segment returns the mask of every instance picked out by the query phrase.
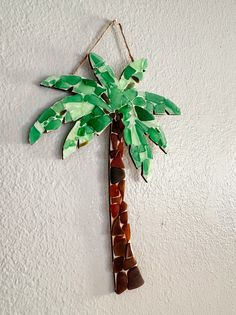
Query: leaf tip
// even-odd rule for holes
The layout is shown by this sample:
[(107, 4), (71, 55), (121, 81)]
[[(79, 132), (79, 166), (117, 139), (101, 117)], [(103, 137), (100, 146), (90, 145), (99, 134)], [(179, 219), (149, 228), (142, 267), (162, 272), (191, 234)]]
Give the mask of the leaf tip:
[(31, 145), (38, 141), (38, 140), (41, 136), (41, 134), (35, 126), (33, 126), (30, 128), (29, 135), (29, 142)]

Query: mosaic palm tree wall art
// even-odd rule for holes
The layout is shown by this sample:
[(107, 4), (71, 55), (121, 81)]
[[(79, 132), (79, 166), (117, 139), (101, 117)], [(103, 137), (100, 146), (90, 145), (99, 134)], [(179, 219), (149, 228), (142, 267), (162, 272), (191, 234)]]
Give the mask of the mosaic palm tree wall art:
[(136, 84), (143, 79), (147, 66), (147, 59), (132, 60), (123, 71), (120, 78), (116, 78), (113, 70), (102, 57), (92, 51), (88, 56), (89, 62), (97, 80), (87, 79), (77, 75), (50, 76), (40, 84), (43, 86), (67, 91), (71, 94), (56, 102), (49, 108), (43, 111), (31, 128), (29, 134), (29, 143), (34, 144), (44, 134), (59, 129), (63, 123), (75, 123), (65, 140), (63, 148), (63, 158), (66, 158), (83, 146), (89, 144), (95, 136), (101, 134), (105, 129), (110, 128), (109, 167), (109, 208), (111, 229), (113, 273), (116, 293), (120, 294), (127, 289), (131, 290), (140, 287), (144, 282), (132, 250), (130, 240), (130, 225), (128, 219), (127, 204), (124, 197), (125, 185), (124, 144), (128, 147), (128, 151), (135, 166), (139, 171), (146, 182), (149, 178), (153, 158), (152, 143), (157, 145), (164, 153), (167, 145), (165, 136), (161, 128), (156, 121), (154, 115), (162, 115), (166, 113), (172, 115), (180, 115), (180, 109), (169, 99), (151, 92), (141, 92), (136, 89)]

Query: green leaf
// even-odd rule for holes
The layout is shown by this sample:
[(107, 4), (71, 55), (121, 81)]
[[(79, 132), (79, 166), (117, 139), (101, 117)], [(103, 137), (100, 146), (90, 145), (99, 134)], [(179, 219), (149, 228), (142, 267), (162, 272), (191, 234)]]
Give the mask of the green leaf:
[(40, 138), (44, 132), (47, 132), (58, 129), (62, 125), (63, 121), (65, 123), (73, 121), (86, 117), (90, 114), (94, 117), (104, 115), (104, 111), (99, 107), (104, 107), (105, 102), (98, 96), (94, 94), (88, 95), (77, 94), (75, 95), (69, 96), (62, 99), (53, 104), (50, 108), (44, 110), (30, 130), (29, 135), (29, 142), (32, 144), (36, 142)]
[(153, 113), (156, 114), (164, 114), (165, 112), (168, 114), (176, 115), (180, 115), (181, 113), (180, 109), (171, 101), (161, 96), (154, 93), (146, 92), (144, 94), (144, 97), (147, 103), (152, 104), (153, 108)]
[(154, 143), (160, 147), (163, 151), (167, 147), (166, 139), (163, 132), (154, 120), (154, 116), (144, 108), (140, 106), (132, 106), (128, 105), (121, 108), (120, 111), (123, 114), (122, 119), (124, 126), (124, 139), (125, 143), (129, 146), (130, 155), (137, 169), (141, 169), (142, 175), (146, 181), (150, 175), (151, 167), (151, 161), (153, 158), (152, 150), (148, 142), (148, 138)]
[(84, 119), (77, 122), (76, 122), (74, 126), (68, 135), (65, 141), (63, 148), (63, 157), (64, 159), (76, 151), (76, 149), (87, 144), (88, 143), (93, 139), (94, 135), (103, 132), (106, 128), (111, 122), (112, 120), (108, 115), (104, 115), (96, 116), (96, 113), (92, 113), (86, 116), (88, 117), (83, 117)]
[(97, 54), (93, 53), (90, 53), (89, 56), (89, 60), (94, 73), (98, 80), (104, 87), (109, 88), (113, 86), (116, 86), (118, 82), (116, 78), (113, 70), (105, 61), (102, 57)]
[(41, 85), (47, 87), (54, 87), (54, 88), (67, 91), (67, 90), (71, 90), (74, 93), (81, 93), (86, 95), (94, 93), (94, 94), (99, 95), (103, 94), (106, 90), (94, 80), (86, 79), (82, 77), (74, 75), (64, 75), (60, 76), (51, 76), (41, 82)]
[(147, 67), (147, 60), (143, 58), (143, 59), (136, 60), (127, 65), (123, 71), (119, 81), (119, 87), (121, 90), (125, 90), (127, 87), (131, 87), (134, 86), (135, 83), (137, 83), (143, 79), (143, 74), (145, 71)]

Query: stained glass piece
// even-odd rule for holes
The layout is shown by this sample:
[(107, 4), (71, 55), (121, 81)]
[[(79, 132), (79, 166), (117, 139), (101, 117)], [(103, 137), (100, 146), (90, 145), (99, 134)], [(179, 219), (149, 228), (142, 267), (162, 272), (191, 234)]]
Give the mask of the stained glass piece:
[(129, 242), (126, 246), (126, 249), (125, 258), (128, 259), (132, 257), (133, 257), (133, 253), (131, 248), (131, 244)]
[(111, 196), (109, 197), (114, 197), (118, 195), (119, 195), (119, 193), (118, 186), (116, 185), (110, 185), (110, 190), (108, 191), (110, 191), (109, 195)]
[(114, 242), (114, 248), (113, 246), (114, 254), (117, 256), (123, 256), (124, 258), (125, 254), (126, 244), (127, 242), (125, 238), (121, 238), (123, 239), (119, 239), (118, 241)]
[(137, 97), (133, 100), (133, 104), (136, 106), (144, 106), (146, 103), (144, 99), (145, 98), (139, 97)]
[(124, 226), (122, 228), (125, 234), (127, 241), (131, 240), (130, 239), (130, 225), (128, 224), (124, 224)]
[(124, 198), (125, 184), (125, 180), (122, 180), (118, 185), (122, 198)]
[(120, 142), (118, 146), (118, 151), (119, 151), (121, 156), (123, 156), (124, 150), (124, 143), (122, 142)]
[(150, 113), (141, 107), (137, 106), (135, 106), (135, 109), (139, 119), (142, 121), (146, 121), (155, 120), (154, 116)]
[(56, 120), (52, 120), (45, 126), (45, 130), (49, 131), (58, 129), (61, 125), (62, 123), (63, 122), (59, 119), (54, 119)]
[(47, 109), (39, 116), (38, 121), (41, 123), (48, 119), (48, 118), (53, 117), (57, 114), (56, 113), (52, 108), (49, 108)]
[(128, 89), (124, 91), (124, 96), (130, 101), (132, 101), (137, 95), (138, 94), (136, 90), (134, 89)]
[(128, 289), (131, 290), (139, 287), (143, 285), (144, 283), (144, 281), (142, 277), (138, 267), (132, 267), (128, 272)]
[(124, 138), (125, 142), (127, 145), (131, 145), (132, 144), (131, 131), (129, 128), (125, 128), (124, 131)]
[(130, 66), (127, 66), (124, 71), (123, 74), (124, 78), (127, 80), (131, 78), (134, 73), (135, 75), (136, 70)]
[(181, 114), (181, 112), (179, 108), (171, 101), (167, 99), (166, 98), (164, 102), (165, 104), (165, 109), (168, 114), (179, 115)]
[(120, 154), (119, 152), (116, 157), (112, 160), (111, 165), (111, 167), (122, 168), (124, 168), (124, 164)]
[(30, 144), (33, 144), (41, 137), (42, 133), (34, 126), (32, 126), (29, 133), (29, 140)]
[(113, 264), (113, 272), (116, 273), (120, 272), (123, 268), (124, 258), (125, 257), (120, 256), (122, 257), (118, 257), (114, 259)]
[(109, 105), (105, 102), (98, 96), (94, 94), (90, 94), (85, 96), (84, 100), (103, 109), (106, 109), (107, 111), (111, 111), (111, 109)]
[(155, 93), (145, 92), (145, 99), (148, 101), (150, 101), (157, 104), (160, 103), (164, 102), (164, 97), (156, 94)]
[(118, 204), (112, 204), (111, 203), (110, 208), (112, 215), (112, 217), (115, 218), (118, 214), (120, 209), (120, 205)]
[(123, 235), (124, 232), (123, 231), (120, 224), (120, 220), (118, 216), (114, 221), (112, 227), (112, 235)]
[(108, 115), (104, 115), (102, 116), (97, 117), (90, 119), (87, 123), (87, 125), (91, 127), (97, 132), (101, 132), (106, 127), (110, 124), (111, 120), (110, 116)]
[(123, 200), (120, 206), (120, 213), (121, 213), (127, 210), (127, 203), (124, 201)]
[(124, 170), (116, 167), (111, 167), (110, 173), (111, 183), (114, 184), (119, 182), (125, 178), (125, 174)]
[(117, 283), (116, 289), (116, 293), (119, 294), (120, 294), (126, 290), (127, 288), (128, 283), (128, 279), (126, 273), (124, 272), (119, 272), (117, 275), (116, 283)]
[(120, 214), (120, 219), (121, 223), (126, 224), (127, 224), (128, 220), (128, 215), (127, 211)]
[(111, 150), (109, 153), (110, 157), (113, 158), (117, 155), (118, 150)]
[(142, 171), (142, 175), (147, 182), (148, 177), (150, 173), (151, 165), (151, 160), (149, 159), (145, 159), (143, 162)]
[(133, 257), (132, 257), (128, 259), (125, 259), (124, 263), (123, 261), (123, 266), (124, 270), (127, 270), (135, 266), (137, 263), (136, 259)]
[(122, 91), (116, 87), (112, 87), (110, 90), (109, 94), (109, 98), (111, 103), (111, 105), (114, 110), (120, 108), (123, 102), (122, 98), (123, 96), (123, 95)]
[(113, 149), (117, 149), (118, 141), (118, 136), (117, 135), (113, 133), (112, 135), (111, 133), (111, 137), (112, 147)]
[(115, 196), (117, 197), (112, 197), (112, 203), (115, 204), (120, 204), (122, 201), (122, 197), (120, 196)]

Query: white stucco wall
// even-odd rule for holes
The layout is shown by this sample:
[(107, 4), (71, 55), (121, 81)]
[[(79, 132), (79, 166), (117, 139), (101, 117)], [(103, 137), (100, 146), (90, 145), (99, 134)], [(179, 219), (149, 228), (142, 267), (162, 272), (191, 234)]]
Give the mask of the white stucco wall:
[[(220, 1), (176, 1), (153, 0), (143, 1), (112, 1), (102, 0), (70, 1), (2, 0), (0, 6), (1, 29), (0, 38), (0, 77), (1, 117), (0, 150), (1, 179), (0, 218), (0, 314), (34, 315), (38, 314), (101, 315), (121, 314), (160, 315), (236, 315), (236, 249), (235, 245), (236, 213), (236, 186), (235, 165), (236, 135), (235, 120), (236, 116), (235, 95), (235, 1)], [(156, 149), (152, 181), (147, 184), (143, 181), (127, 156), (127, 186), (126, 197), (129, 207), (134, 251), (146, 284), (138, 290), (126, 292), (120, 296), (112, 293), (112, 283), (107, 195), (107, 134), (96, 138), (94, 142), (64, 162), (60, 158), (62, 142), (68, 130), (67, 126), (56, 132), (45, 136), (33, 147), (26, 142), (28, 129), (41, 110), (65, 94), (60, 92), (39, 87), (40, 80), (51, 74), (66, 74), (72, 71), (106, 20), (116, 18), (122, 22), (129, 43), (135, 58), (146, 57), (149, 62), (149, 68), (139, 89), (152, 91), (171, 98), (182, 108), (182, 117), (171, 116), (159, 118), (168, 138), (170, 153), (166, 156)], [(104, 56), (115, 68), (118, 74), (126, 62), (125, 51), (120, 51), (113, 34), (109, 33), (96, 51)], [(86, 64), (80, 74), (93, 76)]]

